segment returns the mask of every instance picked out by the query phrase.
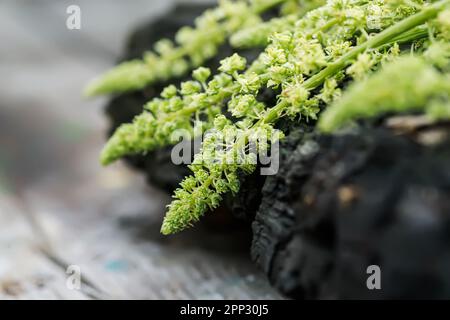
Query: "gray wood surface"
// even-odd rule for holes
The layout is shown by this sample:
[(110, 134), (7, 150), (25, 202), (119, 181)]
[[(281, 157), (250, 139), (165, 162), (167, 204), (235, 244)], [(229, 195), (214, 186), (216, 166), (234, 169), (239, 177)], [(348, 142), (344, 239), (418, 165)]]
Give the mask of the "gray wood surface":
[[(112, 65), (119, 54), (126, 34), (133, 27), (167, 10), (172, 3), (166, 0), (96, 1), (5, 0), (0, 2), (0, 273), (0, 299), (169, 299), (280, 298), (249, 260), (247, 241), (241, 234), (214, 230), (203, 225), (174, 237), (163, 237), (158, 233), (168, 196), (146, 185), (142, 177), (119, 164), (103, 169), (98, 163), (98, 154), (104, 142), (106, 123), (102, 109), (105, 99), (83, 100), (80, 94), (87, 81)], [(82, 10), (82, 30), (70, 31), (65, 28), (66, 8), (69, 4), (79, 4)], [(67, 283), (66, 267), (74, 264), (81, 268), (81, 290), (69, 290)]]

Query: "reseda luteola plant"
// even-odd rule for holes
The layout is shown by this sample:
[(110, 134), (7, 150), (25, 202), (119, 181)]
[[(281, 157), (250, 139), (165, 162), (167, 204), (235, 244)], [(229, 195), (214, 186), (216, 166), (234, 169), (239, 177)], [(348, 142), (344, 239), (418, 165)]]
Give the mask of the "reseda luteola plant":
[(432, 121), (437, 120), (450, 119), (450, 10), (440, 12), (434, 26), (438, 31), (434, 38), (425, 45), (422, 54), (417, 54), (413, 56), (404, 56), (386, 64), (374, 74), (367, 76), (360, 82), (352, 84), (341, 98), (333, 102), (321, 115), (318, 127), (322, 132), (332, 132), (355, 120), (373, 118), (383, 114), (392, 113), (418, 112), (423, 113)]
[[(171, 85), (164, 90), (160, 98), (155, 99), (145, 106), (145, 111), (130, 124), (121, 125), (102, 151), (101, 161), (107, 164), (127, 154), (144, 153), (171, 143), (170, 136), (174, 130), (182, 128), (196, 134), (201, 134), (200, 127), (212, 129), (204, 138), (201, 149), (190, 166), (193, 174), (182, 181), (181, 188), (176, 190), (163, 224), (161, 231), (166, 234), (177, 232), (193, 224), (208, 210), (218, 206), (224, 193), (239, 191), (239, 173), (249, 174), (255, 170), (255, 164), (250, 161), (238, 161), (239, 152), (253, 142), (262, 150), (269, 148), (270, 143), (282, 138), (282, 134), (273, 125), (283, 117), (308, 121), (317, 119), (321, 107), (335, 103), (330, 110), (331, 116), (327, 115), (326, 109), (319, 128), (329, 131), (354, 116), (364, 116), (364, 111), (355, 106), (364, 96), (361, 87), (350, 88), (347, 108), (339, 114), (339, 101), (345, 101), (346, 94), (341, 100), (342, 85), (357, 78), (363, 88), (374, 85), (369, 105), (373, 110), (379, 105), (376, 90), (382, 87), (381, 79), (369, 76), (377, 70), (392, 63), (395, 71), (411, 64), (411, 73), (418, 72), (428, 75), (416, 61), (400, 58), (403, 48), (414, 52), (420, 61), (429, 61), (442, 71), (448, 60), (449, 23), (447, 19), (450, 0), (433, 1), (411, 0), (329, 0), (326, 4), (308, 12), (284, 30), (270, 34), (266, 50), (247, 68), (246, 60), (236, 54), (222, 61), (219, 73), (212, 77), (210, 69), (200, 68), (194, 71), (193, 80), (181, 84), (180, 90)], [(435, 117), (444, 117), (448, 113), (448, 101), (441, 97), (449, 94), (447, 86), (438, 86), (430, 92), (420, 93), (418, 97), (431, 97), (440, 102), (439, 107), (430, 107)], [(280, 90), (277, 105), (267, 106), (257, 100), (257, 93), (267, 86)], [(210, 150), (215, 149), (226, 131), (237, 137), (211, 156)], [(234, 116), (234, 122), (226, 118), (221, 111), (224, 106)], [(405, 101), (401, 100), (393, 106), (393, 110), (404, 110)], [(268, 143), (260, 144), (256, 141), (259, 136), (268, 136)], [(399, 89), (409, 89), (410, 85), (399, 83)], [(448, 80), (448, 74), (438, 80)], [(376, 110), (366, 114), (376, 114)], [(254, 157), (250, 154), (243, 157)]]

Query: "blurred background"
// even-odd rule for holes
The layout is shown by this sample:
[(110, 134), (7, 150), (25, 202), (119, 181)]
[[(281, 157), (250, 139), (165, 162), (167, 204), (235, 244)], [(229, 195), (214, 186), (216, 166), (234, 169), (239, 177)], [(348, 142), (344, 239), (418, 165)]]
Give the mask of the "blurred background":
[[(108, 123), (103, 110), (107, 98), (84, 100), (81, 96), (82, 89), (89, 80), (111, 67), (122, 53), (126, 36), (135, 28), (169, 11), (176, 1), (162, 0), (82, 0), (63, 1), (45, 0), (2, 0), (0, 4), (0, 277), (0, 299), (38, 298), (43, 299), (175, 299), (194, 298), (217, 299), (280, 298), (250, 262), (246, 239), (200, 226), (176, 236), (164, 237), (158, 233), (169, 196), (147, 185), (142, 176), (128, 169), (120, 163), (103, 169), (98, 162), (98, 155), (105, 140)], [(66, 28), (67, 8), (70, 4), (81, 7), (81, 30), (70, 30)], [(79, 267), (82, 275), (80, 290), (70, 290), (67, 285), (69, 264)]]

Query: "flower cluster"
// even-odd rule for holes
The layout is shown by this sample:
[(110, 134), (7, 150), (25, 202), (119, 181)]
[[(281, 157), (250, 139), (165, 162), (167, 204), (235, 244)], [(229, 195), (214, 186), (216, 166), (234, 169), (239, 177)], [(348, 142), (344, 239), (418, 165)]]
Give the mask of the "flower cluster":
[[(195, 155), (193, 163), (189, 167), (194, 174), (187, 177), (181, 182), (180, 188), (175, 191), (173, 200), (165, 217), (161, 230), (162, 234), (169, 234), (180, 231), (198, 221), (204, 213), (219, 206), (223, 194), (230, 192), (235, 195), (239, 190), (239, 173), (250, 174), (255, 170), (258, 155), (267, 151), (269, 144), (277, 141), (283, 137), (282, 133), (268, 124), (261, 124), (257, 126), (245, 126), (242, 122), (237, 126), (220, 114), (214, 122), (214, 130), (208, 133), (203, 140), (200, 152)], [(255, 146), (253, 150), (249, 150), (249, 145)]]
[(314, 9), (324, 5), (327, 2), (324, 0), (294, 0), (285, 2), (282, 11), (284, 13), (282, 17), (278, 18), (274, 18), (268, 21), (240, 29), (230, 37), (230, 44), (236, 48), (242, 48), (265, 47), (269, 42), (269, 36), (274, 33), (281, 32), (293, 29), (297, 21), (307, 13)]
[[(448, 83), (448, 75), (441, 75), (428, 68), (423, 69), (418, 61), (395, 62), (401, 54), (401, 48), (423, 55), (420, 61), (428, 60), (438, 68), (448, 69), (448, 23), (445, 19), (450, 0), (433, 1), (411, 0), (328, 0), (326, 4), (310, 11), (293, 23), (291, 28), (271, 33), (267, 39), (269, 43), (262, 54), (247, 68), (245, 59), (236, 54), (222, 61), (219, 73), (208, 82), (210, 71), (203, 68), (193, 72), (193, 80), (183, 83), (180, 89), (171, 86), (165, 89), (161, 97), (147, 104), (146, 111), (131, 124), (123, 125), (113, 136), (104, 151), (105, 164), (129, 153), (142, 153), (159, 146), (170, 144), (168, 138), (174, 129), (183, 128), (195, 131), (195, 122), (202, 121), (206, 128), (211, 129), (203, 141), (201, 149), (190, 168), (193, 174), (182, 182), (181, 188), (177, 190), (162, 227), (162, 233), (167, 234), (179, 231), (193, 224), (209, 209), (217, 207), (224, 193), (239, 191), (239, 174), (248, 174), (255, 169), (254, 160), (260, 151), (270, 149), (270, 144), (282, 138), (282, 134), (274, 128), (274, 124), (282, 117), (317, 119), (322, 106), (337, 103), (338, 107), (331, 107), (318, 122), (324, 130), (330, 130), (355, 117), (370, 115), (381, 103), (383, 89), (396, 80), (388, 71), (378, 77), (377, 72), (384, 65), (383, 71), (393, 67), (401, 77), (409, 77), (408, 81), (398, 82), (398, 87), (407, 95), (409, 86), (418, 85), (415, 72), (430, 80), (430, 84), (423, 83), (423, 92), (417, 93), (417, 105), (432, 96), (434, 103), (426, 109), (437, 118), (446, 115), (445, 99), (434, 97), (442, 95), (431, 88), (449, 89), (436, 84), (440, 81)], [(268, 107), (257, 99), (259, 91), (267, 86), (281, 90), (276, 105)], [(391, 104), (393, 110), (401, 110), (409, 100), (399, 94), (397, 103)], [(362, 81), (350, 90), (347, 98), (341, 86), (355, 80)], [(413, 64), (411, 73), (404, 76), (398, 71), (409, 63)], [(360, 101), (364, 101), (373, 107), (369, 110), (362, 111)], [(372, 86), (376, 88), (366, 102), (364, 94)], [(233, 116), (232, 120), (226, 118), (222, 113), (222, 107)], [(261, 136), (265, 136), (268, 143), (259, 143)], [(223, 140), (223, 136), (228, 134), (236, 138)], [(248, 152), (251, 145), (256, 145), (254, 152)], [(244, 161), (238, 157), (244, 153)]]
[(384, 64), (381, 69), (365, 78), (363, 82), (356, 82), (347, 89), (344, 95), (329, 106), (321, 115), (318, 128), (324, 132), (332, 132), (355, 120), (373, 118), (377, 117), (383, 114), (394, 113), (419, 112), (425, 113), (432, 120), (450, 120), (450, 43), (439, 40), (432, 40), (424, 50), (413, 56), (403, 56)]
[[(339, 76), (346, 66), (358, 61), (359, 55), (369, 50), (373, 50), (390, 44), (394, 46), (391, 41), (406, 31), (411, 30), (436, 16), (444, 6), (442, 2), (421, 10), (419, 4), (415, 4), (410, 10), (398, 10), (407, 6), (406, 2), (395, 8), (388, 6), (392, 10), (389, 20), (392, 24), (387, 26), (382, 32), (370, 37), (364, 33), (356, 33), (361, 27), (361, 14), (357, 15), (358, 19), (349, 19), (345, 11), (355, 9), (347, 6), (352, 1), (329, 1), (327, 7), (323, 7), (318, 11), (327, 11), (329, 18), (334, 23), (320, 22), (316, 25), (310, 26), (311, 29), (298, 31), (291, 35), (282, 34), (274, 36), (262, 59), (265, 63), (268, 71), (274, 66), (284, 68), (284, 74), (288, 76), (281, 81), (282, 91), (279, 97), (279, 103), (275, 106), (260, 112), (261, 119), (246, 121), (247, 126), (237, 141), (226, 149), (228, 153), (233, 154), (248, 142), (249, 138), (258, 128), (263, 127), (267, 130), (273, 130), (272, 124), (285, 114), (313, 117), (318, 110), (316, 99), (325, 98), (329, 99), (336, 95), (333, 91), (337, 89), (336, 82), (344, 78)], [(167, 234), (179, 231), (191, 225), (203, 215), (209, 206), (216, 207), (222, 193), (232, 189), (225, 189), (217, 190), (214, 183), (229, 175), (234, 177), (239, 170), (245, 173), (253, 172), (254, 168), (243, 165), (233, 164), (222, 164), (218, 165), (213, 162), (191, 167), (194, 176), (188, 177), (188, 181), (195, 181), (195, 187), (188, 190), (181, 188), (175, 194), (175, 199), (170, 206), (162, 227), (162, 233)], [(347, 50), (343, 50), (342, 55), (336, 59), (331, 59), (326, 54), (326, 48), (334, 43), (342, 43), (344, 40), (359, 44), (355, 46), (349, 45)], [(239, 96), (230, 104), (235, 111), (237, 100), (248, 99), (247, 95)], [(317, 97), (312, 97), (312, 91), (326, 83)], [(203, 148), (197, 156), (201, 156), (208, 145), (213, 142), (207, 140), (203, 141)], [(196, 179), (198, 172), (206, 173), (207, 180)], [(366, 14), (367, 6), (362, 8), (362, 14)], [(312, 21), (303, 21), (304, 25), (308, 25)], [(317, 42), (320, 33), (322, 41)], [(233, 182), (233, 191), (236, 187), (236, 182)], [(343, 16), (348, 18), (344, 20), (339, 18)], [(200, 199), (208, 199), (205, 203)], [(329, 32), (334, 29), (336, 33)], [(411, 41), (415, 39), (402, 39)], [(331, 82), (326, 80), (332, 78)], [(302, 64), (298, 63), (301, 59)]]
[(190, 70), (199, 67), (207, 60), (215, 56), (219, 48), (228, 38), (232, 34), (240, 29), (261, 23), (260, 13), (261, 14), (274, 6), (289, 0), (221, 0), (218, 7), (208, 10), (195, 20), (195, 27), (184, 27), (177, 32), (174, 42), (168, 39), (163, 39), (156, 43), (153, 52), (146, 52), (142, 58), (122, 63), (90, 83), (85, 90), (86, 96), (129, 91), (141, 89), (155, 81), (168, 79), (186, 74)]
[(114, 133), (102, 151), (101, 160), (102, 164), (108, 164), (126, 155), (133, 154), (144, 154), (157, 148), (175, 143), (174, 134), (176, 130), (184, 130), (189, 137), (196, 136), (211, 126), (215, 116), (219, 114), (224, 100), (229, 94), (226, 88), (232, 85), (232, 77), (225, 74), (219, 74), (206, 84), (211, 73), (209, 69), (201, 67), (193, 72), (194, 80), (183, 82), (178, 90), (173, 84), (165, 88), (161, 94), (161, 98), (156, 98), (145, 105), (143, 113), (135, 117), (132, 123), (121, 125)]

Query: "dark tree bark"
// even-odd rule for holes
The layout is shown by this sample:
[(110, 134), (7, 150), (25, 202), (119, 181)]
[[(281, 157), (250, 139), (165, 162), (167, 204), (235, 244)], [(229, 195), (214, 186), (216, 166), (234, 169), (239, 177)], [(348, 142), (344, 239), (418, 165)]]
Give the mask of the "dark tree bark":
[[(384, 128), (373, 129), (367, 128), (354, 133), (332, 136), (320, 136), (299, 131), (291, 134), (284, 146), (291, 151), (283, 154), (281, 171), (275, 176), (267, 178), (263, 190), (263, 199), (253, 224), (254, 237), (252, 247), (252, 257), (278, 289), (292, 298), (356, 298), (360, 299), (421, 298), (450, 298), (450, 185), (450, 130), (447, 126), (444, 130), (433, 128), (423, 130), (414, 135), (398, 135)], [(366, 271), (369, 265), (378, 265), (381, 269), (381, 290), (369, 290), (365, 284), (369, 276)], [(431, 143), (422, 137), (438, 137), (437, 131), (446, 133)], [(416, 142), (425, 141), (426, 145)]]

